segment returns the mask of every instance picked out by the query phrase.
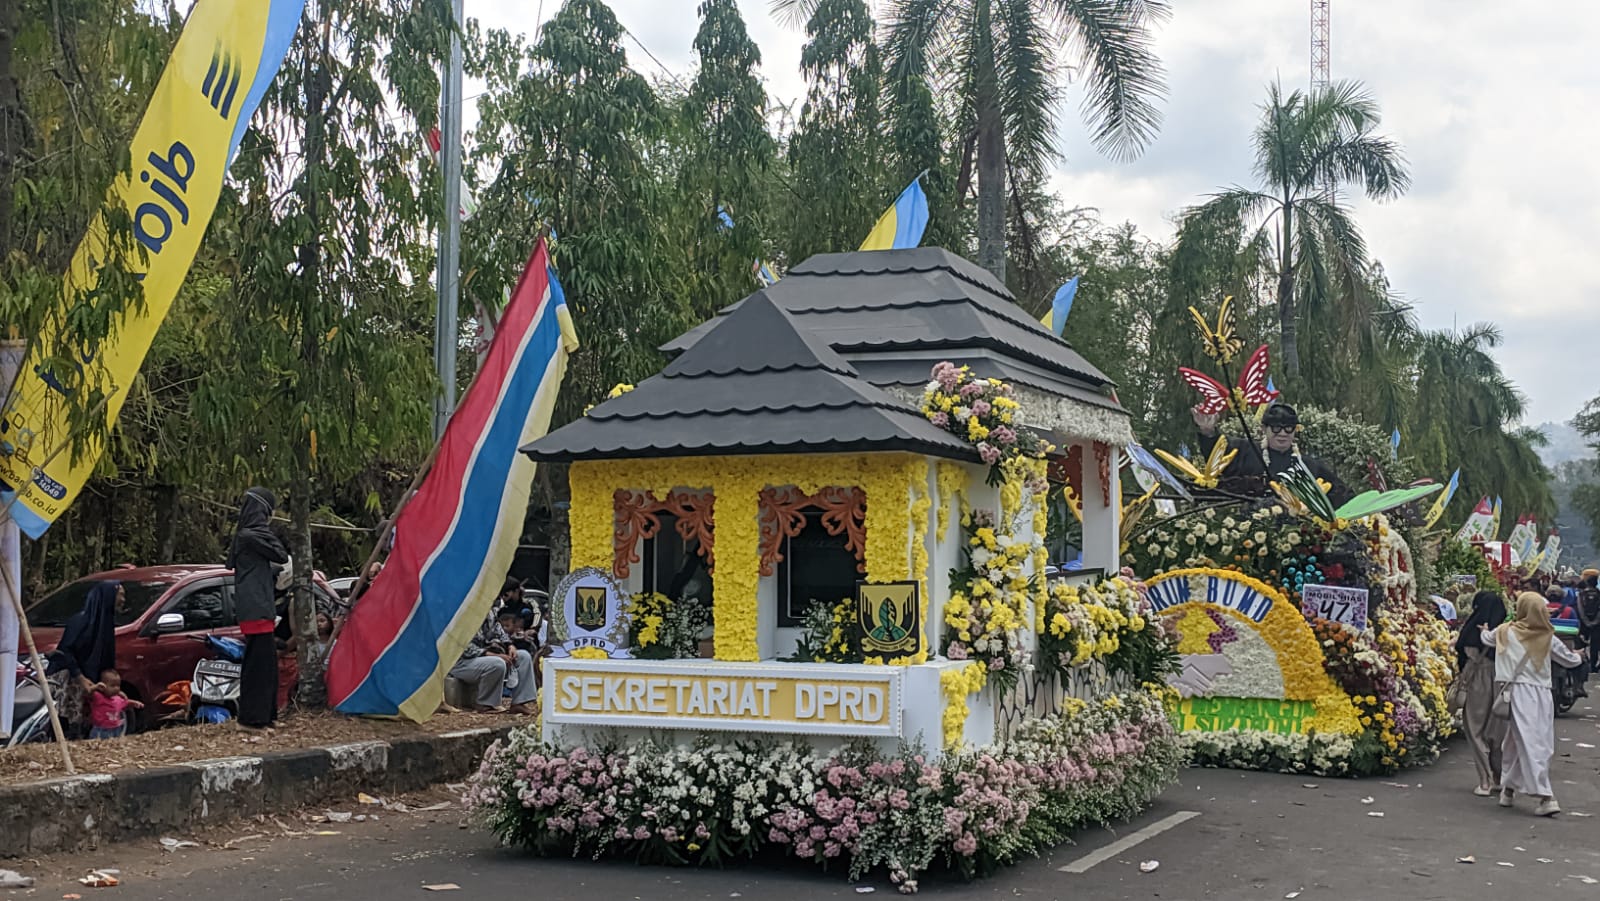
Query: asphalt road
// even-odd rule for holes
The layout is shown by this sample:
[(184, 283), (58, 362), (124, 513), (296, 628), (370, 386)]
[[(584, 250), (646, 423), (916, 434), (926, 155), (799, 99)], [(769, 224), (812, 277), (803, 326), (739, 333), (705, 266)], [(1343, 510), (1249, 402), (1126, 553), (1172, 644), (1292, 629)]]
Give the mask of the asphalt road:
[[(921, 894), (934, 898), (1253, 899), (1432, 899), (1600, 899), (1600, 705), (1583, 705), (1558, 723), (1559, 745), (1553, 778), (1567, 814), (1552, 820), (1535, 818), (1526, 801), (1510, 812), (1471, 794), (1472, 768), (1463, 748), (1455, 746), (1438, 765), (1385, 780), (1323, 780), (1218, 770), (1191, 770), (1144, 815), (1113, 830), (1091, 829), (1053, 854), (973, 884), (924, 878)], [(805, 866), (749, 866), (734, 870), (671, 870), (605, 862), (538, 860), (500, 849), (452, 812), (382, 814), (378, 822), (309, 826), (294, 818), (238, 826), (201, 838), (209, 847), (166, 854), (150, 842), (65, 858), (5, 863), (41, 878), (39, 888), (10, 896), (59, 899), (66, 893), (124, 901), (207, 898), (372, 901), (459, 897), (555, 901), (845, 898), (869, 888), (884, 896), (894, 891), (885, 879), (854, 886)], [(90, 867), (118, 867), (124, 884), (110, 889), (81, 888), (75, 879)], [(284, 835), (285, 831), (336, 830), (339, 835)], [(459, 885), (459, 891), (431, 892), (424, 885)], [(1138, 864), (1153, 859), (1160, 867), (1146, 875)], [(1116, 844), (1154, 833), (1130, 848)]]

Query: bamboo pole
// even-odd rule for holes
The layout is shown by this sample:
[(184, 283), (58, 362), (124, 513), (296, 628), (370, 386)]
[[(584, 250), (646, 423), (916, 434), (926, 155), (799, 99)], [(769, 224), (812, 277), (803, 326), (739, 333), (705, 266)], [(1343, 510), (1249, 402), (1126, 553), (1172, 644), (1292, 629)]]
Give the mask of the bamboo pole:
[[(66, 769), (69, 775), (76, 773), (49, 682), (45, 675), (43, 658), (39, 655), (19, 592), (13, 581), (8, 567), (0, 565), (5, 587), (19, 618), (19, 626), (30, 653), (30, 661), (40, 683), (56, 740), (60, 747)], [(38, 473), (71, 445), (72, 438), (70, 434), (52, 450), (31, 472)], [(27, 485), (16, 486), (11, 498), (0, 509), (0, 515), (11, 519), (11, 509), (20, 499)], [(90, 417), (97, 415), (109, 402), (109, 395), (105, 395), (89, 412)], [(0, 677), (12, 678), (11, 676), (0, 673)]]
[[(70, 775), (75, 775), (76, 771), (48, 679), (45, 673), (43, 658), (39, 653), (17, 589), (13, 583), (9, 566), (0, 565), (0, 573), (3, 577), (6, 592), (19, 620), (20, 628), (30, 655), (30, 663), (40, 684), (56, 741), (60, 747), (66, 772)], [(11, 678), (8, 674), (0, 674), (0, 677)]]

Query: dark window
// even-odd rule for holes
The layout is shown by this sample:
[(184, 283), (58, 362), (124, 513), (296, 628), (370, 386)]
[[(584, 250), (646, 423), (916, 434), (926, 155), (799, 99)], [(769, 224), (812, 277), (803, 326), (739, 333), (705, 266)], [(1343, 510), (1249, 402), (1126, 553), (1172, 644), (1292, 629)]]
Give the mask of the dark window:
[(183, 614), (186, 631), (208, 630), (222, 628), (232, 624), (234, 618), (229, 614), (225, 586), (219, 583), (198, 587), (182, 596), (167, 612)]
[(844, 599), (854, 597), (856, 582), (861, 578), (855, 554), (847, 547), (846, 534), (830, 535), (823, 524), (821, 511), (805, 511), (805, 526), (797, 535), (784, 541), (784, 557), (777, 570), (779, 611), (778, 623), (780, 627), (799, 627), (807, 610), (815, 603), (833, 605)]
[[(83, 579), (61, 587), (28, 609), (28, 621), (31, 627), (63, 627), (69, 618), (82, 610), (90, 588), (102, 580), (96, 579)], [(117, 626), (127, 625), (143, 614), (171, 587), (172, 582), (154, 581), (143, 582), (122, 581), (126, 600), (113, 619)]]
[(697, 596), (708, 608), (713, 602), (713, 581), (704, 564), (704, 559), (699, 552), (697, 543), (684, 541), (676, 526), (678, 517), (669, 513), (658, 513), (660, 525), (655, 537), (642, 541), (641, 562), (645, 592), (658, 592), (676, 600)]

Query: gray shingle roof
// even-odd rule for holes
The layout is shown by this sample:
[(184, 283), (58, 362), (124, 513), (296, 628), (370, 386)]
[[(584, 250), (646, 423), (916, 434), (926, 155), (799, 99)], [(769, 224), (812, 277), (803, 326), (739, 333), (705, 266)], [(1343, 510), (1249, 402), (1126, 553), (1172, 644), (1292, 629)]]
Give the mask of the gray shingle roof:
[(972, 445), (930, 424), (922, 415), (858, 376), (855, 370), (820, 338), (803, 330), (763, 291), (750, 296), (734, 310), (718, 317), (700, 339), (657, 375), (640, 383), (633, 391), (597, 405), (585, 416), (521, 449), (539, 461), (735, 454), (906, 451), (959, 459), (976, 459)]
[[(863, 377), (877, 385), (925, 383), (932, 363), (952, 358), (972, 365), (983, 359), (995, 375), (1114, 410), (1121, 408), (1102, 393), (1111, 387), (1110, 380), (1072, 348), (1022, 311), (1006, 288), (987, 271), (943, 248), (925, 248), (815, 255), (790, 270), (763, 293), (792, 316), (797, 324), (858, 367)], [(680, 352), (692, 347), (741, 304), (734, 304), (709, 321), (661, 347), (665, 352)]]

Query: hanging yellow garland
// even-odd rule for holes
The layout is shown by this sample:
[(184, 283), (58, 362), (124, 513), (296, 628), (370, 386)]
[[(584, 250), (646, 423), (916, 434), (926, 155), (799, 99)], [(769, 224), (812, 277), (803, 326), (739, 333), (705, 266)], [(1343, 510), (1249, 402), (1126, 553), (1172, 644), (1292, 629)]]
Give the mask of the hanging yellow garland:
[(942, 716), (943, 746), (946, 750), (955, 750), (960, 746), (966, 722), (970, 714), (968, 698), (982, 689), (987, 681), (987, 669), (982, 663), (972, 662), (964, 666), (945, 669), (940, 675), (940, 685), (945, 704)]
[(967, 467), (957, 461), (940, 460), (937, 465), (937, 483), (939, 502), (936, 538), (941, 541), (947, 537), (953, 503), (957, 498), (958, 493), (963, 493), (967, 490), (969, 475)]

